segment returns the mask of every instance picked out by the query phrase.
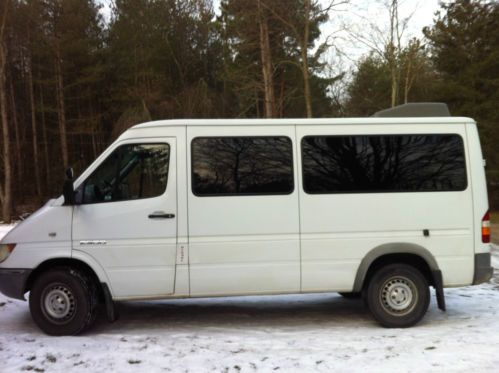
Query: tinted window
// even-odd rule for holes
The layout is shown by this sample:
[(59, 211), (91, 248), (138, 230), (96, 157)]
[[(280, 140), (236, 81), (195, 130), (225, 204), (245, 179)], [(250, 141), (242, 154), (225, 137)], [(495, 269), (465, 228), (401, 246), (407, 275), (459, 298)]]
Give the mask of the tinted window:
[(197, 138), (192, 141), (192, 187), (193, 193), (200, 196), (233, 195), (280, 194), (285, 194), (293, 192), (293, 177), (292, 144), (290, 139), (285, 137), (212, 137), (208, 138)]
[(155, 197), (161, 195), (165, 192), (167, 183), (169, 156), (169, 144), (127, 144), (119, 147), (100, 165), (77, 191), (77, 198), (83, 203), (95, 203), (121, 201)]
[(303, 175), (304, 190), (308, 193), (388, 192), (437, 191), (455, 191), (464, 190), (467, 186), (463, 145), (461, 137), (457, 135), (395, 135), (391, 136), (309, 136), (302, 139)]

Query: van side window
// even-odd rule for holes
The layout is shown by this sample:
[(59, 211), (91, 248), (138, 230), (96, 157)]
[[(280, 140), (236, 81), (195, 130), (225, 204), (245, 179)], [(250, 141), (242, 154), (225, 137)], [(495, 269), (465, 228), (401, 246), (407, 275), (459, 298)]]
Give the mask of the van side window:
[(287, 137), (199, 137), (192, 140), (192, 192), (198, 196), (225, 196), (248, 195), (291, 194), (294, 188), (293, 172), (292, 141)]
[(430, 135), (314, 136), (307, 136), (302, 139), (303, 175), (304, 190), (310, 194), (335, 193), (367, 193), (433, 191), (461, 191), (466, 189), (467, 183), (463, 142), (459, 135), (447, 134)]
[(132, 200), (155, 197), (163, 194), (166, 190), (169, 162), (169, 144), (127, 144), (119, 147), (111, 154), (101, 164), (77, 190), (77, 200), (84, 204)]

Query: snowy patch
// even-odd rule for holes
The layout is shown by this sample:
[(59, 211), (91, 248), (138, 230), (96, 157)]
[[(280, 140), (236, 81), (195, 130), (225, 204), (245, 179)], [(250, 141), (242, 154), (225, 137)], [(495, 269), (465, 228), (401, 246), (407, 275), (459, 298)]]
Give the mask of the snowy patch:
[(0, 240), (12, 229), (13, 229), (15, 225), (13, 223), (12, 225), (0, 224)]
[[(123, 303), (119, 304), (120, 320), (110, 325), (102, 313), (93, 328), (84, 335), (76, 337), (49, 337), (40, 332), (31, 320), (27, 303), (8, 299), (0, 295), (0, 369), (1, 373), (27, 371), (42, 372), (159, 372), (163, 371), (202, 372), (209, 371), (228, 372), (369, 371), (397, 372), (418, 371), (495, 371), (499, 363), (499, 270), (489, 284), (477, 286), (445, 290), (448, 312), (438, 310), (433, 297), (428, 314), (418, 326), (407, 329), (384, 329), (377, 325), (359, 300), (347, 300), (336, 294), (325, 294), (174, 300)], [(499, 247), (495, 246), (493, 264), (499, 269)]]
[(477, 287), (447, 290), (448, 313), (438, 311), (434, 302), (422, 323), (410, 329), (383, 329), (374, 322), (360, 301), (346, 300), (334, 294), (143, 302), (124, 303), (120, 305), (121, 319), (113, 324), (108, 324), (102, 314), (95, 326), (87, 334), (77, 337), (46, 337), (32, 323), (26, 303), (0, 297), (0, 357), (3, 372), (17, 372), (23, 370), (54, 372), (143, 371), (218, 371), (236, 372), (271, 371), (346, 371), (359, 370), (398, 371), (445, 371), (494, 370), (499, 363), (497, 351), (499, 323), (497, 312), (499, 293), (495, 285), (489, 284)]

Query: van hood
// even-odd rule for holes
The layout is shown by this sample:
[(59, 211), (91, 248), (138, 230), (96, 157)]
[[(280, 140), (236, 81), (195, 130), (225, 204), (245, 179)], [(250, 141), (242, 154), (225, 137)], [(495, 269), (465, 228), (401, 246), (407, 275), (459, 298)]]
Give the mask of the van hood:
[(72, 210), (73, 206), (63, 206), (61, 197), (57, 199), (51, 199), (42, 207), (31, 215), (25, 220), (19, 223), (0, 240), (1, 244), (12, 243), (27, 243), (55, 241), (71, 241)]

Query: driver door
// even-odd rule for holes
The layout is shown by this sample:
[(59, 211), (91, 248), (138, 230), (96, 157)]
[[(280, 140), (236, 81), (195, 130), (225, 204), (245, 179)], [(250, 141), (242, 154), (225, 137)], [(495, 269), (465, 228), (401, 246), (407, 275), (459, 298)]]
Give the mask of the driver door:
[(147, 297), (159, 297), (173, 293), (174, 287), (177, 233), (176, 180), (176, 145), (175, 138), (160, 138), (149, 142), (144, 140), (119, 143), (103, 162), (99, 164), (76, 190), (76, 203), (73, 219), (73, 250), (88, 254), (104, 268), (110, 281), (110, 285), (114, 298), (119, 299)]

